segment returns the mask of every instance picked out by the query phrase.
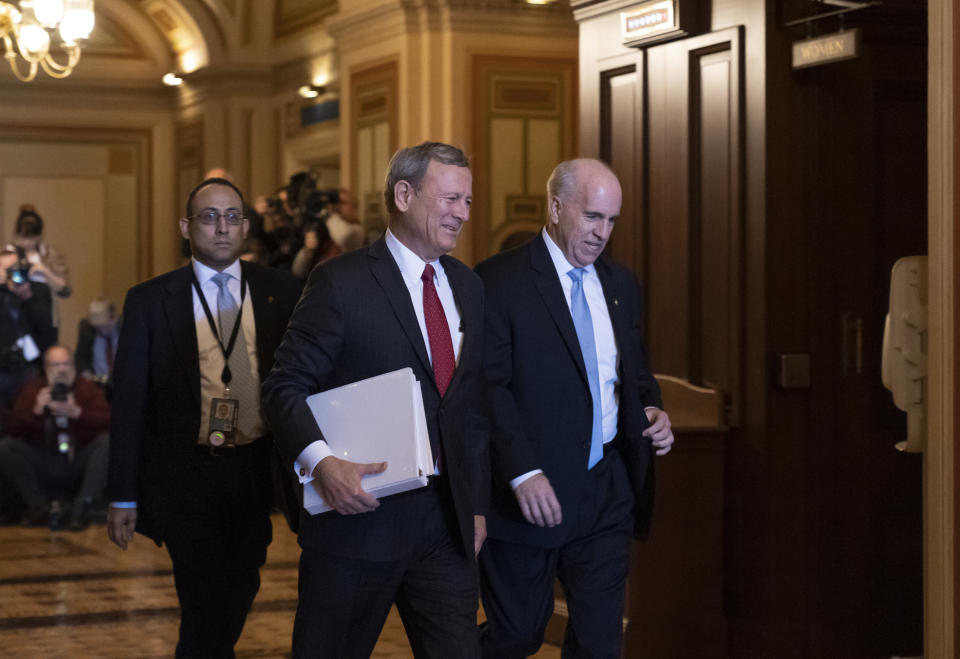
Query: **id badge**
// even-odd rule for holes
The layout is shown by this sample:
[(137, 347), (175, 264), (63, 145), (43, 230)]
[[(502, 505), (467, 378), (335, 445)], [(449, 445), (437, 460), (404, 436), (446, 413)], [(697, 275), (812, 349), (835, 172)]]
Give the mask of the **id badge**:
[(214, 447), (229, 446), (235, 445), (236, 439), (236, 429), (239, 410), (239, 400), (230, 398), (213, 398), (211, 402), (208, 437), (210, 445)]

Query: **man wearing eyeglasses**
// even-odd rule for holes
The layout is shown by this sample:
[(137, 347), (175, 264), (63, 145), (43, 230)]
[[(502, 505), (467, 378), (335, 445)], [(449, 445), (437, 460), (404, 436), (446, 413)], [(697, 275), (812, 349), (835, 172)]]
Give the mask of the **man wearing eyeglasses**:
[(190, 193), (179, 229), (192, 248), (191, 264), (133, 287), (127, 294), (114, 370), (114, 393), (108, 485), (108, 536), (124, 550), (136, 531), (167, 547), (172, 560), (181, 618), (176, 657), (230, 658), (259, 585), (259, 574), (271, 536), (271, 439), (260, 411), (259, 383), (272, 367), (273, 355), (299, 296), (299, 284), (291, 274), (238, 260), (248, 229), (241, 192), (225, 178), (206, 179)]

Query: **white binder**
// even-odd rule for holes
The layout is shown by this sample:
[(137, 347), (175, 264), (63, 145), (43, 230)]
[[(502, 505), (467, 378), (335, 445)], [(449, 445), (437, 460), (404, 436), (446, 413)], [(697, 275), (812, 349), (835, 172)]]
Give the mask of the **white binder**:
[[(434, 469), (420, 385), (409, 367), (309, 396), (306, 401), (335, 457), (357, 463), (387, 462), (387, 469), (382, 473), (365, 475), (362, 482), (364, 490), (378, 498), (425, 486)], [(314, 515), (333, 509), (322, 499), (315, 481), (305, 482), (303, 504), (308, 513)]]

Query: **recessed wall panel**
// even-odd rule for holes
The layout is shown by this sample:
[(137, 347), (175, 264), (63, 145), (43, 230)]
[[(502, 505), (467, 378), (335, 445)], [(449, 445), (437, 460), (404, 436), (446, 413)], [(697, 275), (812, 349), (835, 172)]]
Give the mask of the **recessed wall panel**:
[(545, 195), (545, 186), (551, 172), (556, 165), (561, 159), (561, 123), (556, 120), (530, 120), (528, 124), (527, 147), (528, 156), (527, 161), (526, 188), (525, 192), (529, 195)]
[(494, 231), (508, 219), (506, 196), (525, 193), (524, 184), (524, 128), (523, 121), (519, 119), (491, 119), (490, 148), (491, 161), (488, 174), (490, 182), (490, 226)]

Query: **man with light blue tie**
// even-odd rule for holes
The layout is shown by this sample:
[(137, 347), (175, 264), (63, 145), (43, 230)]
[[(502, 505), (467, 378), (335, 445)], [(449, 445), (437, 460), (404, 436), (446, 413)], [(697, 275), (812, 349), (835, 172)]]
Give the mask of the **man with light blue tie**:
[(260, 405), (260, 383), (273, 365), (273, 356), (299, 297), (300, 286), (292, 274), (239, 260), (249, 227), (240, 190), (226, 179), (213, 178), (202, 181), (188, 196), (184, 217), (179, 220), (181, 235), (190, 242), (191, 263), (132, 287), (127, 295), (115, 365), (108, 480), (108, 538), (125, 550), (136, 531), (168, 547), (180, 609), (180, 629), (175, 653), (178, 658), (230, 659), (259, 586), (259, 574), (272, 534), (270, 515), (272, 503), (271, 469), (272, 439)]
[(547, 182), (548, 222), (543, 231), (527, 244), (497, 255), (476, 266), (487, 293), (484, 370), (491, 418), (492, 509), (488, 517), (488, 541), (480, 555), (481, 591), (488, 621), (483, 638), (484, 657), (526, 657), (537, 652), (553, 609), (554, 580), (559, 579), (565, 590), (569, 615), (563, 657), (620, 657), (621, 624), (632, 536), (645, 537), (649, 527), (653, 489), (653, 456), (668, 453), (674, 439), (643, 344), (639, 285), (631, 272), (602, 254), (620, 212), (622, 195), (616, 175), (600, 160), (580, 159), (559, 163)]

